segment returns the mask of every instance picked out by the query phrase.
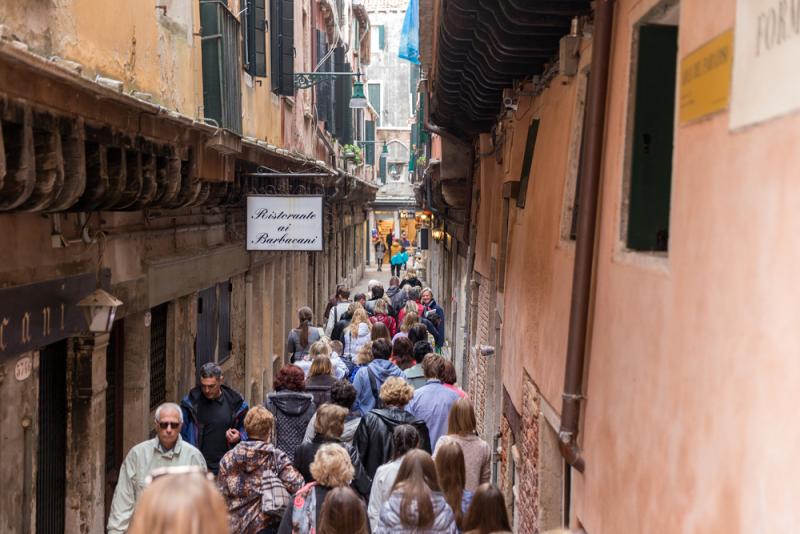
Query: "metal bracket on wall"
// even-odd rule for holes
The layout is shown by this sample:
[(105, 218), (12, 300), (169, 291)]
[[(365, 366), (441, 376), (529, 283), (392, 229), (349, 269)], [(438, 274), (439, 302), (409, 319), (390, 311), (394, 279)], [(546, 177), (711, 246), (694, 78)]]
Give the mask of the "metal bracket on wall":
[(344, 76), (360, 78), (360, 74), (356, 72), (296, 72), (294, 75), (294, 84), (296, 89), (303, 89), (312, 87), (322, 82)]

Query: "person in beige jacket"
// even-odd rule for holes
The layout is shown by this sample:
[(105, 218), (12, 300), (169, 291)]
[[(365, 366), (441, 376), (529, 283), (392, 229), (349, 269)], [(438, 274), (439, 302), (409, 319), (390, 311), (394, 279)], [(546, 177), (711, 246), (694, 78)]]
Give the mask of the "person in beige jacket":
[(466, 480), (465, 489), (471, 492), (475, 491), (480, 484), (489, 482), (491, 467), (491, 447), (477, 435), (476, 426), (476, 417), (470, 400), (465, 397), (459, 399), (452, 405), (449, 413), (447, 434), (440, 437), (437, 441), (434, 451), (434, 457), (442, 444), (448, 442), (454, 442), (460, 445), (463, 451), (466, 469)]
[(179, 466), (197, 466), (205, 472), (207, 468), (204, 457), (198, 449), (184, 441), (179, 434), (183, 421), (181, 408), (176, 403), (164, 403), (155, 410), (155, 426), (157, 437), (135, 445), (128, 453), (120, 469), (119, 479), (114, 494), (107, 526), (108, 534), (122, 534), (127, 531), (138, 499), (145, 488), (147, 477), (156, 469)]

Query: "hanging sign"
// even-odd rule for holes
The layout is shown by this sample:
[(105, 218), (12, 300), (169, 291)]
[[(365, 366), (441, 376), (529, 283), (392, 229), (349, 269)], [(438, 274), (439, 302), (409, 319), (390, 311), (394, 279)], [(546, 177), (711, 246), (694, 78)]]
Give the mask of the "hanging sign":
[(732, 91), (730, 118), (730, 127), (734, 129), (765, 121), (800, 109), (800, 77), (797, 73), (800, 50), (800, 0), (737, 0)]
[(323, 251), (323, 207), (322, 196), (312, 195), (307, 196), (297, 195), (276, 195), (260, 196), (255, 195), (247, 197), (247, 250), (280, 251)]
[(681, 125), (726, 109), (729, 103), (733, 49), (733, 33), (729, 30), (711, 40), (682, 59), (680, 65), (680, 83), (679, 118)]

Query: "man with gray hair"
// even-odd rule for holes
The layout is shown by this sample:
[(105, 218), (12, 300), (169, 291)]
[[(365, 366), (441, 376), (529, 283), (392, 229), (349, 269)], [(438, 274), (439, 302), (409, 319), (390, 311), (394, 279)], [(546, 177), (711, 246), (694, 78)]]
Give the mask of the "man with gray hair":
[(185, 424), (181, 432), (183, 439), (198, 448), (202, 453), (210, 471), (217, 475), (219, 462), (224, 454), (240, 441), (247, 439), (244, 429), (244, 418), (248, 410), (248, 406), (242, 395), (223, 383), (224, 379), (221, 368), (214, 361), (201, 366), (199, 384), (188, 393), (181, 402)]
[(107, 526), (109, 534), (122, 534), (127, 531), (137, 501), (145, 486), (145, 480), (154, 470), (165, 467), (186, 466), (196, 466), (206, 470), (206, 463), (200, 451), (183, 440), (180, 434), (183, 421), (182, 411), (176, 403), (163, 403), (155, 410), (155, 428), (157, 436), (134, 446), (128, 453), (120, 469), (119, 477), (113, 498)]

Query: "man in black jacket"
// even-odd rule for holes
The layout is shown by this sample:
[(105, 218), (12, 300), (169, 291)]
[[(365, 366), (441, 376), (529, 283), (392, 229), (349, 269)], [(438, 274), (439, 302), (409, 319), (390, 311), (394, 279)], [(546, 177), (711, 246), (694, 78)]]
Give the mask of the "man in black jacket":
[(392, 377), (387, 379), (381, 387), (379, 395), (385, 407), (373, 409), (364, 415), (354, 437), (353, 444), (358, 451), (362, 463), (370, 479), (374, 478), (375, 473), (380, 466), (392, 459), (392, 434), (396, 426), (403, 424), (408, 424), (416, 428), (420, 436), (419, 448), (428, 452), (432, 452), (428, 429), (426, 423), (407, 412), (404, 408), (414, 395), (414, 389), (401, 377)]

